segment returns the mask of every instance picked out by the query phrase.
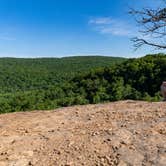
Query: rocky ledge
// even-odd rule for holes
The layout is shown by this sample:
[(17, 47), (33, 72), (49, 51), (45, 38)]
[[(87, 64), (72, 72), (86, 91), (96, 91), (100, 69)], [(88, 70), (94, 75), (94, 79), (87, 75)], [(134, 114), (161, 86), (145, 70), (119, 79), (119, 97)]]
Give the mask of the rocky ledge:
[(90, 166), (94, 165), (99, 166), (115, 165), (120, 166), (166, 166), (166, 102), (152, 103), (137, 101), (121, 101), (117, 102), (96, 105), (76, 106), (67, 108), (63, 108), (51, 111), (39, 111), (4, 114), (0, 115), (0, 166), (60, 166), (78, 166), (82, 165), (86, 166)]

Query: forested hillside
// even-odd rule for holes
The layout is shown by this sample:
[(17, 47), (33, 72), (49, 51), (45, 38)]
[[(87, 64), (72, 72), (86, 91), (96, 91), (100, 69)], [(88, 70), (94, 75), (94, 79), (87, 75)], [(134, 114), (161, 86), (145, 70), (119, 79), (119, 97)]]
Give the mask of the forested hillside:
[[(129, 99), (140, 100), (157, 101), (161, 100), (160, 93), (160, 86), (163, 80), (166, 80), (166, 55), (162, 54), (157, 55), (148, 55), (142, 58), (125, 60), (123, 59), (116, 59), (116, 62), (122, 62), (115, 65), (112, 60), (106, 57), (102, 61), (102, 57), (89, 57), (66, 58), (58, 60), (56, 60), (62, 62), (55, 66), (56, 59), (40, 59), (36, 60), (22, 59), (17, 61), (17, 59), (5, 59), (6, 63), (2, 63), (3, 58), (1, 61), (1, 68), (3, 67), (1, 79), (1, 86), (2, 92), (0, 96), (0, 113), (8, 112), (32, 110), (51, 109), (58, 107), (80, 104), (96, 103)], [(45, 61), (47, 65), (43, 66)], [(9, 73), (14, 75), (12, 76), (7, 74)], [(63, 59), (65, 63), (62, 63)], [(89, 71), (90, 69), (94, 70)]]
[(0, 58), (0, 93), (3, 93), (10, 92), (31, 90), (36, 89), (34, 90), (46, 88), (50, 86), (54, 86), (56, 84), (61, 83), (67, 80), (72, 78), (75, 74), (86, 72), (91, 70), (94, 69), (102, 67), (109, 67), (115, 64), (125, 61), (125, 59), (123, 58), (113, 57), (91, 56), (81, 56), (77, 57), (54, 58), (45, 58), (29, 59), (7, 58)]

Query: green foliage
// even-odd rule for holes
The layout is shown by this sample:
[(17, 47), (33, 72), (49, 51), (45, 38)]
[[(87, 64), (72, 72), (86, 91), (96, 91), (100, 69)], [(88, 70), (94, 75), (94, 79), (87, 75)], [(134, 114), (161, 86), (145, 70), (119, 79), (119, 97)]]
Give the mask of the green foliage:
[[(148, 55), (142, 58), (136, 59), (130, 59), (122, 63), (111, 68), (107, 68), (99, 70), (95, 70), (87, 74), (80, 76), (78, 76), (73, 79), (73, 83), (78, 86), (75, 88), (79, 89), (79, 87), (85, 89), (87, 96), (86, 98), (88, 99), (90, 103), (94, 103), (106, 101), (112, 101), (128, 99), (141, 100), (153, 101), (157, 101), (161, 100), (160, 92), (160, 86), (162, 81), (166, 80), (166, 56), (163, 54), (159, 54), (155, 55)], [(103, 89), (102, 94), (107, 97), (100, 98), (102, 97), (97, 93), (101, 90), (99, 89)]]
[(0, 113), (14, 112), (19, 111), (40, 110), (55, 109), (53, 108), (82, 104), (96, 103), (129, 99), (138, 100), (157, 101), (161, 101), (160, 90), (160, 86), (162, 81), (166, 80), (166, 55), (162, 54), (155, 55), (148, 55), (142, 58), (125, 60), (116, 58), (114, 59), (106, 57), (77, 57), (57, 59), (0, 59)]
[(109, 67), (115, 64), (125, 61), (125, 58), (111, 57), (92, 56), (86, 57), (87, 56), (83, 56), (81, 57), (56, 58), (48, 58), (28, 59), (6, 58), (0, 58), (0, 93), (6, 93), (8, 92), (23, 91), (41, 89), (46, 89), (57, 84), (61, 84), (66, 81), (67, 81), (75, 76), (76, 74), (81, 73), (87, 72), (96, 68)]

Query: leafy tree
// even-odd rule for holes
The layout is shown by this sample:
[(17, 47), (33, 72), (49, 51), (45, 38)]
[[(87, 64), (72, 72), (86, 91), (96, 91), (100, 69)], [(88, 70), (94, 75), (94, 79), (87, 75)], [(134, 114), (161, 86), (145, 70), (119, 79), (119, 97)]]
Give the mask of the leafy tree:
[[(35, 82), (30, 75), (27, 80), (23, 80), (25, 79), (20, 80), (20, 73), (13, 73), (14, 75), (12, 81), (15, 82), (14, 86), (15, 90), (14, 88), (11, 92), (10, 81), (5, 84), (3, 84), (2, 78), (12, 79), (7, 77), (6, 72), (4, 75), (0, 75), (0, 86), (2, 90), (0, 94), (0, 113), (13, 112), (19, 111), (40, 110), (54, 109), (58, 107), (62, 107), (74, 105), (93, 103), (122, 100), (130, 99), (137, 100), (157, 101), (161, 100), (160, 89), (161, 82), (166, 79), (166, 54), (158, 54), (156, 55), (148, 55), (142, 58), (134, 59), (130, 59), (119, 64), (110, 67), (102, 68), (97, 68), (87, 72), (83, 72), (65, 81), (64, 80), (57, 84), (52, 79), (48, 79), (47, 75), (46, 73), (45, 81), (41, 82), (41, 76), (37, 77)], [(26, 87), (30, 81), (32, 83), (30, 89)], [(33, 68), (34, 72), (39, 71), (34, 69)], [(47, 83), (47, 87), (43, 85)], [(37, 63), (42, 63), (42, 60)], [(22, 86), (19, 86), (21, 81)], [(16, 65), (19, 69), (21, 67)], [(14, 78), (18, 75), (18, 78)], [(7, 64), (10, 62), (10, 59)], [(24, 73), (25, 75), (28, 73)]]

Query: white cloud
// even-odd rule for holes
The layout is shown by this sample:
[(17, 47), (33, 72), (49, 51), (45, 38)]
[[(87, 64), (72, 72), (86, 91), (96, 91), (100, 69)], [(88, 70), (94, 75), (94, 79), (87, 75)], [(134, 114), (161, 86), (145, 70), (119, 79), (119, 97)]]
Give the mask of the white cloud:
[(136, 28), (133, 27), (128, 23), (121, 20), (110, 18), (112, 17), (97, 17), (99, 18), (94, 18), (89, 20), (89, 24), (97, 31), (102, 34), (107, 34), (117, 36), (121, 36), (134, 37), (136, 34), (137, 33)]
[(98, 18), (93, 18), (89, 20), (89, 24), (103, 25), (104, 24), (110, 24), (112, 20), (110, 19), (112, 18), (106, 17), (100, 17)]

